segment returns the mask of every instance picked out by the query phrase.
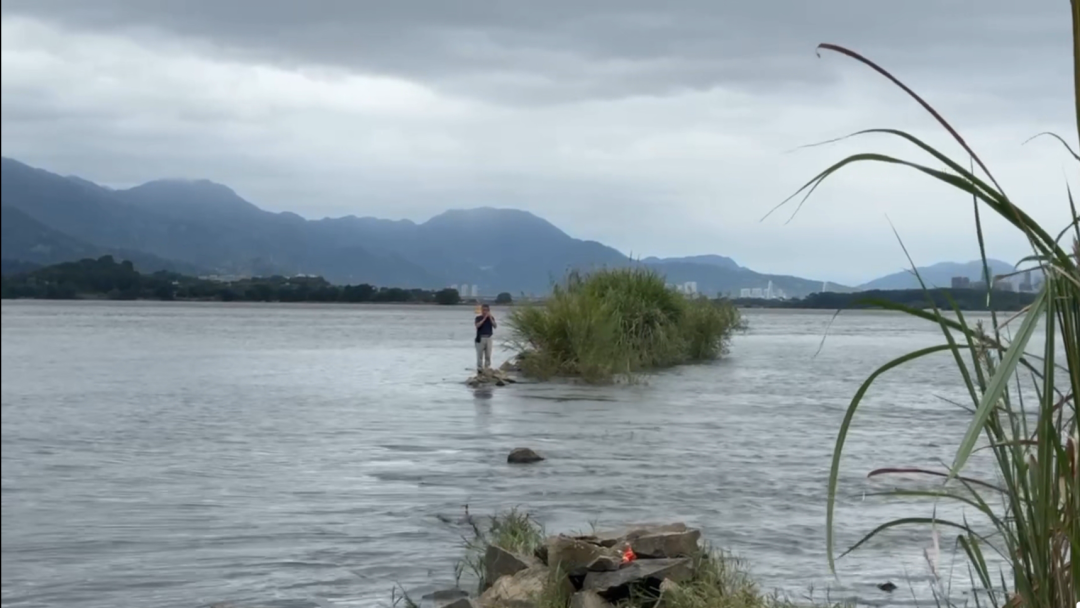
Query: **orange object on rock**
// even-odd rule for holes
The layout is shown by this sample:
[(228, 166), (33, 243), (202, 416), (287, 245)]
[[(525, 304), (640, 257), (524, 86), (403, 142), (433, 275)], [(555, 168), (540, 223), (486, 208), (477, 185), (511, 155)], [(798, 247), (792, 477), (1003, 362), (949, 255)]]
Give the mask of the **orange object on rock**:
[(622, 553), (622, 563), (625, 564), (634, 561), (637, 557), (628, 543)]

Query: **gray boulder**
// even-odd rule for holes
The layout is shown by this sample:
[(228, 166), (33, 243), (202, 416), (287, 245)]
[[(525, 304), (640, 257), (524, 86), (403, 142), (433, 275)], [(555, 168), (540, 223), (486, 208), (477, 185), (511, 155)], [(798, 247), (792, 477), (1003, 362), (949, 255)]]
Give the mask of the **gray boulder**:
[[(536, 608), (537, 599), (543, 594), (552, 577), (552, 572), (545, 566), (533, 566), (510, 576), (505, 576), (499, 579), (486, 591), (481, 595), (480, 603), (483, 608)], [(567, 577), (563, 576), (556, 584), (563, 588), (557, 590), (567, 596), (574, 592), (574, 587)]]
[(597, 533), (589, 537), (593, 542), (608, 547), (621, 546), (625, 542), (631, 542), (639, 537), (666, 533), (685, 532), (688, 528), (684, 523), (674, 523), (672, 524), (639, 524), (626, 527), (620, 530)]
[(616, 549), (603, 547), (577, 538), (562, 536), (558, 536), (547, 539), (546, 563), (550, 568), (558, 568), (569, 576), (579, 576), (591, 571), (610, 571), (617, 570), (621, 563), (621, 555)]
[(530, 567), (542, 565), (536, 557), (519, 555), (494, 545), (489, 545), (483, 559), (483, 564), (485, 581), (490, 585), (504, 576), (511, 576)]
[(701, 536), (700, 530), (694, 529), (689, 529), (679, 532), (662, 532), (650, 533), (635, 537), (629, 540), (632, 549), (637, 556), (648, 558), (664, 558), (689, 557), (697, 555), (700, 550), (698, 543)]

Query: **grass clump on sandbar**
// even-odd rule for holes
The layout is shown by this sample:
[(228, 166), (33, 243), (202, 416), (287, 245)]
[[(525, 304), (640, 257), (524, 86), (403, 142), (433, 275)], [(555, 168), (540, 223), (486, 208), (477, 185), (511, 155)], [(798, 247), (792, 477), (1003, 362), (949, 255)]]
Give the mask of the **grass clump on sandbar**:
[(543, 304), (515, 309), (509, 319), (512, 332), (511, 344), (518, 351), (519, 365), (525, 374), (539, 378), (576, 377), (589, 382), (607, 382), (622, 374), (630, 374), (682, 364), (712, 360), (726, 353), (732, 333), (743, 326), (738, 310), (729, 302), (688, 297), (669, 288), (662, 276), (645, 267), (595, 271), (589, 274), (571, 272)]

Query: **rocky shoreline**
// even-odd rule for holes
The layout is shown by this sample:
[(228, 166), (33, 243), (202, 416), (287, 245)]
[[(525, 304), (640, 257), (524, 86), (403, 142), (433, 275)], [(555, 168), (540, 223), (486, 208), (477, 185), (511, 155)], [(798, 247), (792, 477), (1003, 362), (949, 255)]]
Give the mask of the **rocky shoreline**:
[(477, 594), (469, 594), (459, 589), (441, 591), (427, 597), (436, 608), (545, 608), (559, 606), (575, 608), (602, 608), (628, 604), (645, 608), (670, 608), (684, 584), (692, 582), (711, 557), (700, 544), (701, 532), (682, 523), (634, 525), (619, 530), (581, 535), (559, 535), (547, 537), (529, 552), (488, 543), (477, 564), (480, 578)]

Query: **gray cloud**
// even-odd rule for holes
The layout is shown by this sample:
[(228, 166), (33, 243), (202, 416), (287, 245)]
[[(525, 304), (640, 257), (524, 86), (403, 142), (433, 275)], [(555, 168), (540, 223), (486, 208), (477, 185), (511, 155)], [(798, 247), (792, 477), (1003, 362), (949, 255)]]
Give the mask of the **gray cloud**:
[[(814, 58), (815, 43), (829, 40), (858, 48), (906, 78), (952, 118), (1036, 217), (1056, 225), (1063, 219), (1062, 156), (1049, 144), (1018, 145), (1041, 130), (1071, 131), (1067, 6), (1060, 0), (875, 3), (857, 0), (656, 3), (637, 0), (614, 2), (368, 2), (334, 1), (0, 0), (4, 22), (0, 140), (4, 155), (120, 187), (162, 177), (207, 178), (226, 183), (261, 206), (313, 216), (356, 214), (421, 220), (451, 207), (493, 205), (531, 209), (572, 233), (644, 255), (727, 254), (756, 269), (855, 282), (905, 265), (884, 215), (896, 225), (919, 262), (975, 257), (968, 202), (903, 171), (867, 169), (846, 173), (824, 188), (794, 223), (757, 222), (765, 211), (840, 154), (866, 148), (912, 154), (879, 138), (784, 155), (788, 149), (875, 125), (907, 128), (956, 152), (922, 111), (871, 71), (839, 58)], [(1001, 257), (1020, 258), (1025, 243), (989, 221), (991, 245)]]
[(486, 0), (367, 2), (344, 0), (297, 2), (290, 0), (96, 0), (3, 0), (3, 13), (54, 21), (75, 28), (114, 33), (150, 28), (201, 41), (237, 56), (288, 66), (311, 63), (418, 79), (456, 93), (521, 102), (548, 102), (641, 95), (663, 95), (684, 90), (726, 86), (765, 88), (822, 84), (832, 66), (811, 68), (813, 46), (822, 41), (873, 49), (874, 56), (897, 68), (986, 82), (1028, 53), (1046, 57), (1045, 70), (1061, 68), (1069, 29), (1060, 0), (966, 0), (962, 1), (918, 0), (890, 4), (861, 0), (720, 2), (693, 0), (659, 3), (649, 0), (494, 2)]

